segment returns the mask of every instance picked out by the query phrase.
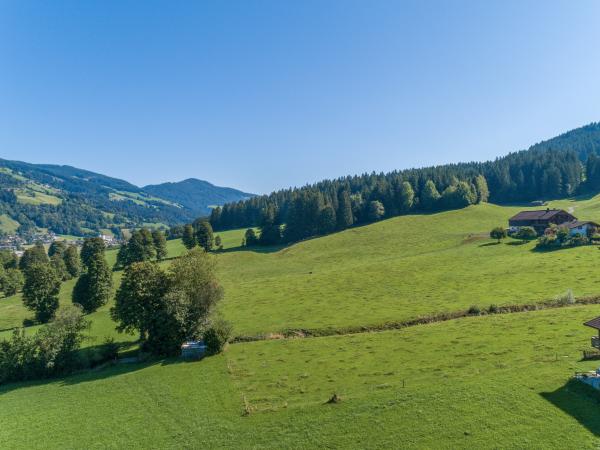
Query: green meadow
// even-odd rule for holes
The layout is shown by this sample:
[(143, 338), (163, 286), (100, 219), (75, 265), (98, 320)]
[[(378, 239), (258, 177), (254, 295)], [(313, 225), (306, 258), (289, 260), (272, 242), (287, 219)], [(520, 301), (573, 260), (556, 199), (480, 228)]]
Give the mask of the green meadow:
[[(55, 380), (0, 387), (0, 448), (263, 448), (399, 448), (596, 448), (600, 443), (600, 418), (597, 413), (599, 395), (568, 381), (574, 370), (588, 370), (598, 364), (580, 362), (580, 349), (586, 345), (590, 334), (580, 323), (597, 312), (597, 308), (587, 306), (508, 315), (475, 317), (388, 332), (321, 338), (266, 341), (231, 345), (225, 354), (193, 363), (168, 360), (145, 364), (121, 365)], [(336, 404), (325, 403), (336, 392), (342, 400)]]
[[(588, 305), (510, 314), (476, 316), (391, 331), (315, 338), (277, 339), (231, 344), (224, 354), (191, 363), (172, 359), (136, 364), (122, 364), (58, 379), (0, 386), (0, 448), (383, 448), (597, 448), (600, 444), (599, 394), (570, 380), (573, 372), (596, 369), (598, 362), (581, 362), (581, 351), (588, 348), (592, 331), (581, 323), (600, 314), (600, 306)], [(488, 204), (435, 214), (398, 217), (285, 247), (249, 249), (239, 247), (245, 230), (220, 232), (225, 250), (216, 253), (219, 275), (226, 292), (220, 312), (233, 323), (235, 335), (264, 335), (288, 329), (317, 329), (375, 325), (470, 307), (537, 302), (573, 290), (576, 296), (600, 294), (594, 268), (600, 255), (595, 245), (551, 252), (534, 252), (534, 243), (522, 244), (509, 238), (498, 245), (486, 236), (492, 227), (504, 224), (520, 207), (504, 207)], [(106, 336), (131, 344), (136, 336), (117, 334), (108, 313), (110, 303), (89, 317), (93, 324), (85, 346), (99, 344)], [(0, 339), (31, 316), (18, 295), (0, 301)], [(582, 219), (600, 219), (600, 198), (555, 201)], [(168, 241), (170, 259), (186, 251), (180, 241)], [(63, 284), (60, 302), (69, 302), (73, 281)], [(110, 250), (106, 258), (114, 265), (116, 251)], [(334, 393), (341, 399), (338, 403), (327, 403)], [(116, 286), (122, 273), (114, 272)]]
[[(376, 325), (390, 321), (408, 319), (439, 312), (463, 310), (474, 304), (485, 309), (491, 305), (526, 303), (552, 298), (571, 288), (578, 297), (600, 292), (597, 275), (590, 268), (596, 265), (600, 255), (597, 247), (591, 246), (548, 252), (534, 252), (535, 241), (522, 245), (520, 241), (507, 239), (498, 245), (487, 236), (493, 226), (506, 225), (508, 218), (521, 208), (485, 204), (437, 214), (397, 217), (367, 226), (354, 228), (322, 238), (313, 239), (276, 251), (250, 251), (226, 253), (220, 259), (221, 279), (227, 292), (222, 311), (235, 323), (237, 334), (249, 335), (305, 328), (341, 328), (349, 326)], [(598, 197), (587, 201), (569, 203), (582, 218), (600, 218)]]

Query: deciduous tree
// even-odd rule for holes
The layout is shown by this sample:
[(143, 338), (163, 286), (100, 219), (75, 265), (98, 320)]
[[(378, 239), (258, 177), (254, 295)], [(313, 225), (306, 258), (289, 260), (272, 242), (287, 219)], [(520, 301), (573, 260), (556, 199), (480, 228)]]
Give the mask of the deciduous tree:
[(29, 310), (34, 311), (36, 319), (40, 322), (44, 323), (49, 321), (53, 316), (59, 305), (58, 295), (60, 290), (60, 280), (54, 269), (48, 262), (44, 263), (37, 262), (29, 265), (25, 271), (25, 282), (23, 288), (23, 303)]
[(494, 227), (490, 232), (490, 236), (492, 239), (496, 239), (498, 243), (507, 236), (507, 232), (505, 228), (501, 227)]
[(212, 250), (214, 241), (213, 235), (213, 231), (212, 227), (208, 221), (204, 220), (198, 224), (196, 231), (196, 240), (199, 246), (203, 248), (207, 252)]

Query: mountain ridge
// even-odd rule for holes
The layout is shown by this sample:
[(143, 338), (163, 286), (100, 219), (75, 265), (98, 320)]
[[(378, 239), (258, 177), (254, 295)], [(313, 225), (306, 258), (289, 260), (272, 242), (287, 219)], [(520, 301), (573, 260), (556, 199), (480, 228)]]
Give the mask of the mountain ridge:
[[(143, 226), (169, 226), (186, 222), (209, 214), (212, 206), (220, 205), (226, 202), (249, 198), (253, 195), (235, 189), (216, 186), (207, 181), (194, 178), (166, 184), (149, 185), (148, 190), (121, 179), (68, 165), (36, 164), (19, 161), (0, 159), (0, 219), (11, 224), (10, 230), (0, 227), (0, 232), (14, 232), (13, 220), (18, 223), (19, 233), (43, 229), (62, 234), (84, 235), (105, 232), (119, 234), (121, 229)], [(164, 191), (167, 198), (161, 196), (159, 191)], [(180, 188), (186, 192), (177, 192)]]
[(198, 196), (204, 196), (208, 195), (214, 199), (214, 203), (205, 205), (204, 210), (211, 206), (223, 204), (233, 201), (243, 200), (254, 196), (254, 194), (244, 192), (234, 188), (218, 186), (207, 181), (195, 178), (188, 178), (183, 180), (175, 182), (166, 182), (158, 184), (151, 184), (141, 187), (142, 191), (150, 193), (157, 196), (171, 201), (194, 210), (198, 208), (196, 200)]

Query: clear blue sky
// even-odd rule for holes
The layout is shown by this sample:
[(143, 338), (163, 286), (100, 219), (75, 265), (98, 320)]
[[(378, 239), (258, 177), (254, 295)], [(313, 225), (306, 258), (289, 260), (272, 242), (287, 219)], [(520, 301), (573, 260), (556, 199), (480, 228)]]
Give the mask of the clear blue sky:
[(470, 160), (485, 160), (518, 149), (567, 130), (600, 119), (600, 2), (596, 1), (355, 1), (106, 1), (49, 1), (5, 0), (0, 3), (0, 157), (35, 162), (68, 164), (122, 178), (139, 185), (195, 177), (257, 193), (343, 175)]

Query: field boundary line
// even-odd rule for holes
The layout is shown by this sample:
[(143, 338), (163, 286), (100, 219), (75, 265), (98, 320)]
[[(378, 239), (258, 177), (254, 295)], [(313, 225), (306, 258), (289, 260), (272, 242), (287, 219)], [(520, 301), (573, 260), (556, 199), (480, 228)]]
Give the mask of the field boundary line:
[(488, 309), (482, 310), (471, 308), (464, 310), (440, 313), (399, 321), (394, 321), (371, 325), (361, 325), (342, 327), (312, 328), (289, 328), (281, 331), (257, 335), (242, 335), (236, 336), (232, 339), (231, 344), (269, 340), (293, 339), (312, 338), (378, 332), (403, 329), (420, 325), (449, 321), (467, 317), (509, 314), (563, 308), (586, 305), (600, 304), (600, 295), (577, 298), (572, 303), (554, 299), (525, 304), (514, 304), (498, 306), (492, 305)]

